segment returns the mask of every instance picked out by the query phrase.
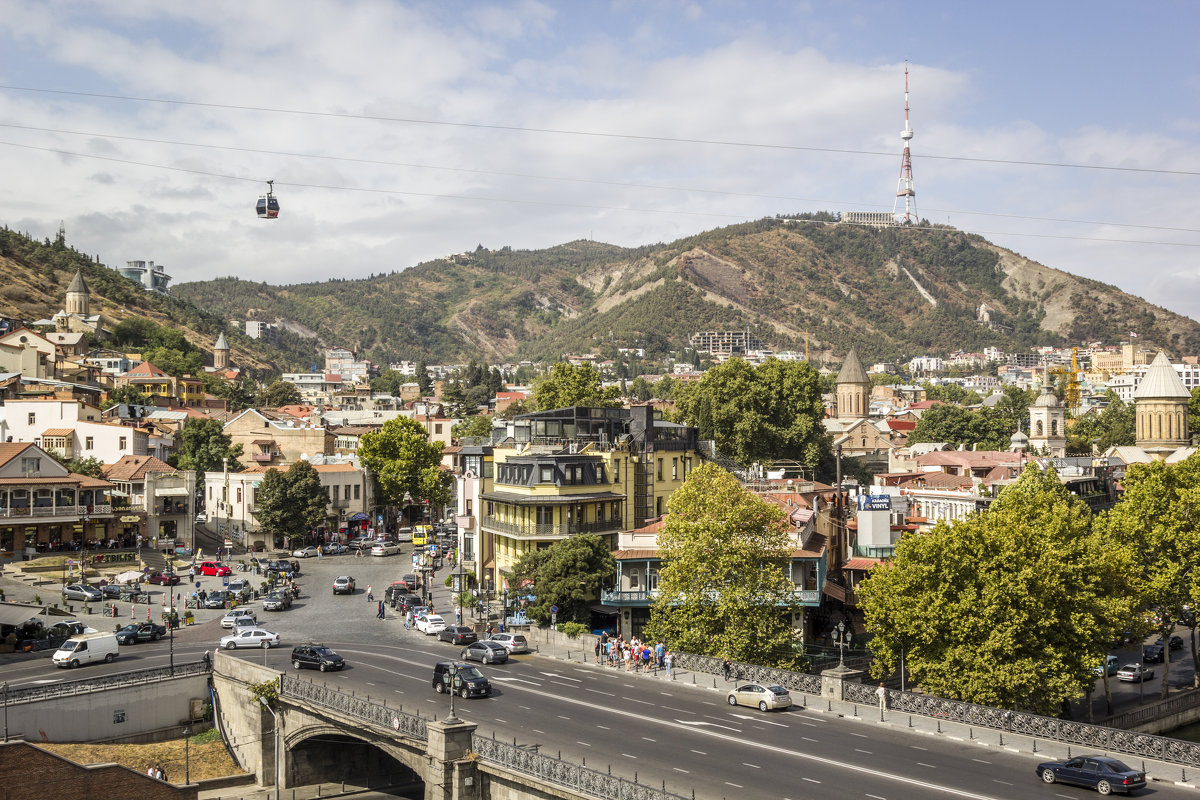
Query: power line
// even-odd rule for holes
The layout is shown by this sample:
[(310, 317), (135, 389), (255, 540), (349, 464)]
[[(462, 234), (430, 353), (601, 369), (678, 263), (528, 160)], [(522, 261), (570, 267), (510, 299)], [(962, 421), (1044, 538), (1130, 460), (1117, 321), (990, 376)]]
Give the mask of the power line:
[[(126, 101), (315, 117), (503, 131), (684, 144), (693, 144), (764, 149), (894, 157), (892, 152), (826, 147), (649, 135), (465, 122), (306, 110), (144, 97), (6, 85), (0, 85), (0, 90), (30, 92)], [(1150, 174), (1200, 176), (1200, 171), (1176, 170), (1062, 162), (922, 154), (918, 159), (1062, 168)]]
[[(631, 182), (596, 180), (592, 179), (414, 163), (300, 152), (270, 150), (237, 146), (202, 143), (105, 133), (67, 130), (0, 122), (0, 127), (22, 130), (176, 146), (363, 164), (433, 170), (617, 187), (670, 191), (795, 202), (823, 203), (835, 206), (885, 207), (878, 204), (863, 203), (803, 197)], [(1200, 233), (1200, 229), (1168, 226), (1008, 214), (999, 212), (973, 211), (957, 209), (927, 208), (930, 213), (962, 214), (1024, 220), (1177, 232)]]

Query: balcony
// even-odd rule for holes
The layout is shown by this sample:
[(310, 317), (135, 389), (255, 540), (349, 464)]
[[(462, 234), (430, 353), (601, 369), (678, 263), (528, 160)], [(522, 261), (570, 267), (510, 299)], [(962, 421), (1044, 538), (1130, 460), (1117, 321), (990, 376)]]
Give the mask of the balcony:
[(584, 533), (609, 533), (619, 531), (622, 524), (617, 520), (607, 520), (584, 523), (556, 524), (539, 523), (531, 524), (518, 524), (500, 520), (494, 517), (486, 516), (480, 519), (481, 529), (520, 539), (529, 539), (563, 537)]
[(796, 602), (801, 605), (815, 607), (820, 605), (821, 595), (820, 591), (813, 589), (798, 589), (793, 590)]
[(270, 463), (276, 459), (281, 457), (282, 454), (278, 452), (272, 452), (268, 453), (255, 453), (251, 454), (251, 459), (257, 463)]
[(351, 500), (345, 499), (338, 499), (336, 500), (332, 500), (328, 502), (328, 507), (335, 509), (345, 509), (350, 507)]
[(19, 506), (0, 508), (0, 518), (77, 519), (111, 515), (113, 510), (110, 504), (87, 506), (79, 505), (45, 506), (35, 506), (31, 508), (24, 506)]
[(625, 591), (610, 589), (601, 589), (601, 602), (606, 605), (642, 607), (649, 606), (659, 595), (658, 590), (646, 591)]
[(854, 557), (876, 558), (881, 559), (891, 558), (894, 554), (895, 547), (894, 543), (889, 545), (855, 545), (852, 552)]

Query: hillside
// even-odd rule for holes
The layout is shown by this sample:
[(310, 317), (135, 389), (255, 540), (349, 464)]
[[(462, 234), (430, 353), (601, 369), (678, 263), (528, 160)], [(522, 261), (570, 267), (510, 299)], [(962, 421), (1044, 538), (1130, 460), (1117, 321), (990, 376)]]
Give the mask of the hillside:
[[(629, 249), (582, 240), (538, 251), (478, 250), (390, 274), (279, 287), (232, 278), (178, 285), (175, 295), (227, 318), (253, 318), (308, 326), (320, 343), (346, 345), (376, 363), (423, 358), (433, 363), (524, 358), (556, 360), (563, 352), (586, 352), (605, 342), (663, 352), (684, 346), (691, 331), (750, 327), (775, 348), (802, 349), (806, 331), (814, 356), (837, 360), (854, 344), (868, 361), (994, 345), (1009, 350), (1076, 341), (1117, 342), (1135, 329), (1142, 339), (1182, 352), (1200, 351), (1200, 324), (1112, 287), (1041, 265), (975, 236), (949, 228), (879, 229), (823, 222), (820, 216), (762, 220), (715, 230), (672, 243)], [(975, 321), (981, 302), (991, 310), (992, 328)]]

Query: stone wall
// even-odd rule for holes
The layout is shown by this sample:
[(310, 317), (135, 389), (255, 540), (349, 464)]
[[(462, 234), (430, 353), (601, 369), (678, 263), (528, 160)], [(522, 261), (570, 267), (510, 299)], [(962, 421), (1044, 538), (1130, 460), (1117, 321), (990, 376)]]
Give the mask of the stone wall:
[(5, 776), (0, 791), (5, 800), (44, 800), (48, 798), (86, 798), (90, 800), (127, 800), (132, 797), (141, 800), (197, 800), (196, 786), (182, 787), (163, 782), (123, 766), (113, 764), (81, 765), (25, 742), (0, 743), (0, 776)]

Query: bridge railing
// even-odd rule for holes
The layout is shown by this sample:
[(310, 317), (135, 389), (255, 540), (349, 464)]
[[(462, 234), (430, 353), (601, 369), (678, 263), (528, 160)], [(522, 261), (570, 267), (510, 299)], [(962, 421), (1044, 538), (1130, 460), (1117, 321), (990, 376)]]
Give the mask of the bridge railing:
[(428, 738), (425, 719), (381, 702), (372, 700), (307, 680), (303, 680), (285, 673), (280, 678), (280, 694), (284, 697), (290, 697), (329, 709), (368, 723), (388, 728), (404, 735), (423, 740)]
[(143, 669), (54, 684), (15, 689), (9, 688), (5, 692), (8, 704), (31, 702), (109, 690), (129, 686), (204, 674), (210, 671), (210, 666), (202, 661), (187, 663)]
[(608, 800), (685, 800), (682, 796), (670, 793), (663, 788), (643, 784), (539, 753), (526, 748), (501, 742), (495, 739), (476, 734), (472, 736), (472, 749), (481, 760), (490, 762), (587, 795)]

